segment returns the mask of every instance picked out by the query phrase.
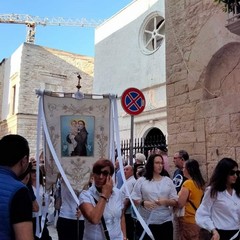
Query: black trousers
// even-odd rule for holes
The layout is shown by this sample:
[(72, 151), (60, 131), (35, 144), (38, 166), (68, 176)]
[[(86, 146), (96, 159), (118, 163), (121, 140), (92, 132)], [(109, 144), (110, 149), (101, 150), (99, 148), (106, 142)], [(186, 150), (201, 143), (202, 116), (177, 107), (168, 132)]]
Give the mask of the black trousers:
[[(228, 240), (232, 238), (238, 231), (239, 230), (223, 230), (217, 229), (218, 233), (219, 233), (220, 237), (221, 240)], [(238, 240), (240, 236), (239, 236), (240, 234), (237, 234), (239, 235), (235, 238), (234, 239), (234, 240)]]
[(75, 220), (59, 217), (57, 223), (58, 240), (81, 240), (83, 239), (84, 225), (84, 220)]
[(134, 237), (135, 225), (134, 221), (131, 215), (132, 214), (125, 214), (126, 230), (127, 239), (130, 240), (134, 240)]
[[(169, 221), (162, 224), (150, 224), (149, 227), (155, 239), (156, 240), (173, 240), (173, 225), (172, 221)], [(143, 232), (143, 229), (140, 223), (138, 221), (137, 224), (136, 229), (136, 233), (135, 240), (141, 239), (140, 238)], [(145, 234), (143, 239), (146, 240), (151, 240), (151, 238), (146, 234)]]
[[(39, 237), (35, 236), (36, 230), (36, 219), (37, 221), (36, 217), (32, 219), (33, 225), (34, 239), (37, 240), (52, 240), (51, 236), (49, 234), (48, 227), (47, 229), (46, 220), (42, 231), (42, 235), (41, 238), (37, 238)], [(39, 216), (39, 227), (41, 230), (41, 216)]]

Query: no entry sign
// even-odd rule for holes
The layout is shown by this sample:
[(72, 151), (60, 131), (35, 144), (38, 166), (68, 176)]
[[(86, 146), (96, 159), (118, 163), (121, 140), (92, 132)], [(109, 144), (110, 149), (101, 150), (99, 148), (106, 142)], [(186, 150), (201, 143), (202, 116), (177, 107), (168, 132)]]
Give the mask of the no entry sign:
[(126, 112), (131, 115), (137, 115), (141, 113), (144, 110), (145, 106), (145, 98), (143, 94), (139, 89), (135, 88), (127, 88), (123, 93), (121, 98), (121, 102), (122, 106), (125, 111)]

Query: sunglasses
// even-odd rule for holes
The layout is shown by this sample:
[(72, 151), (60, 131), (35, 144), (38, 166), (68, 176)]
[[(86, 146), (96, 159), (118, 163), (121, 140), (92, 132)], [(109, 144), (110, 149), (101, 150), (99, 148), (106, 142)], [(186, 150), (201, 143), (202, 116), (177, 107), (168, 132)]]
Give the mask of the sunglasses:
[(230, 176), (232, 176), (236, 174), (238, 177), (240, 175), (240, 171), (238, 170), (231, 170), (229, 173)]
[(102, 173), (103, 176), (107, 176), (110, 175), (109, 171), (106, 170), (102, 171), (100, 170), (93, 173), (100, 176)]

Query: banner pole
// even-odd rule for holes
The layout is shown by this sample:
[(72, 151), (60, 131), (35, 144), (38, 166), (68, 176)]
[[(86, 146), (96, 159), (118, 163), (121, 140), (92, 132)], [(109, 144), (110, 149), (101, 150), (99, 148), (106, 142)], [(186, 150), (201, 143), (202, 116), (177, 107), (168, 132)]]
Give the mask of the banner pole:
[(130, 135), (130, 148), (129, 163), (132, 167), (133, 165), (133, 141), (134, 137), (133, 139), (134, 127), (134, 115), (131, 115), (131, 120)]

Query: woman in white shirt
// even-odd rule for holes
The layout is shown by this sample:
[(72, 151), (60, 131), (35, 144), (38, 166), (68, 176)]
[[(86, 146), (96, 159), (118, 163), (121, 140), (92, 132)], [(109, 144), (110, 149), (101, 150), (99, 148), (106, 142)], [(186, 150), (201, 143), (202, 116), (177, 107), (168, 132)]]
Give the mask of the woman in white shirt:
[[(177, 205), (177, 201), (178, 197), (175, 187), (171, 179), (163, 174), (165, 172), (163, 164), (164, 164), (162, 156), (159, 154), (154, 154), (149, 156), (147, 163), (146, 163), (144, 176), (139, 178), (134, 186), (131, 196), (137, 206), (139, 206), (139, 212), (143, 219), (148, 224), (151, 231), (155, 239), (173, 240), (172, 207)], [(138, 221), (136, 231), (137, 237), (141, 237), (143, 230), (139, 222)], [(143, 239), (150, 239), (146, 233)]]
[(212, 240), (230, 240), (239, 239), (240, 217), (240, 186), (238, 165), (237, 162), (230, 158), (224, 158), (219, 161), (211, 177), (209, 186), (206, 190), (201, 204), (196, 213), (196, 223), (201, 227), (207, 230), (212, 233)]
[[(94, 182), (92, 186), (87, 190), (83, 190), (79, 198), (80, 209), (84, 217), (85, 221), (84, 235), (83, 238), (85, 240), (103, 240), (107, 239), (116, 240), (126, 240), (126, 232), (125, 219), (123, 209), (124, 207), (123, 202), (124, 200), (121, 191), (113, 186), (112, 176), (114, 172), (114, 166), (110, 160), (103, 159), (97, 161), (93, 166), (93, 174)], [(104, 229), (104, 224), (102, 220), (100, 220), (104, 217), (107, 232)]]
[[(58, 240), (64, 240), (68, 239), (75, 240), (82, 240), (83, 236), (84, 226), (84, 221), (83, 217), (80, 212), (76, 210), (78, 206), (77, 205), (74, 199), (65, 182), (62, 180), (60, 185), (61, 189), (61, 205), (58, 219), (57, 224)], [(76, 190), (75, 193), (78, 197), (79, 194)]]

